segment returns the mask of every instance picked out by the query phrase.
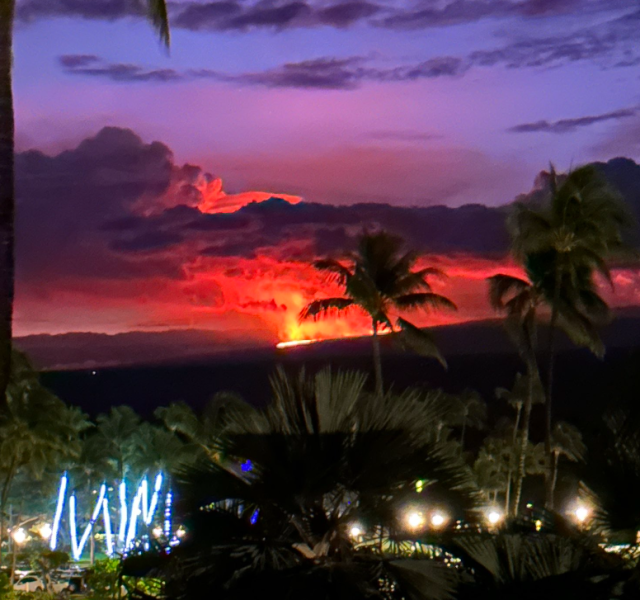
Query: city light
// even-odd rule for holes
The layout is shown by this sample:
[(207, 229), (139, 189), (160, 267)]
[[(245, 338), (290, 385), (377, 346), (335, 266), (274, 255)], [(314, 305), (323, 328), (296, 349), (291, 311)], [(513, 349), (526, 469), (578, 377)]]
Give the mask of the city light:
[(16, 544), (21, 545), (25, 542), (27, 538), (27, 534), (23, 528), (19, 528), (12, 533), (13, 540), (14, 540)]
[(493, 509), (488, 512), (486, 516), (487, 520), (490, 525), (494, 526), (498, 524), (503, 520), (504, 516), (501, 512), (495, 509)]
[(538, 533), (542, 528), (542, 521), (538, 519), (538, 520), (535, 521), (535, 528)]
[(435, 528), (439, 528), (445, 525), (448, 520), (448, 516), (439, 512), (437, 512), (432, 515), (431, 520), (431, 525)]
[(575, 519), (579, 524), (583, 524), (589, 519), (591, 512), (586, 506), (582, 505), (578, 505), (573, 512)]
[(349, 533), (350, 537), (354, 538), (354, 539), (358, 538), (362, 536), (364, 532), (361, 526), (357, 524), (355, 524), (350, 527)]
[(50, 539), (52, 534), (52, 528), (50, 524), (46, 523), (40, 527), (39, 532), (40, 535), (45, 541)]
[(417, 493), (421, 493), (422, 492), (424, 488), (425, 482), (424, 480), (417, 480), (416, 483), (415, 488)]
[(163, 529), (160, 527), (158, 526), (153, 528), (152, 533), (155, 538), (159, 538), (161, 537), (163, 533)]
[(415, 511), (411, 511), (413, 512), (408, 513), (406, 517), (406, 522), (408, 527), (413, 530), (417, 530), (425, 526), (425, 519), (422, 513)]

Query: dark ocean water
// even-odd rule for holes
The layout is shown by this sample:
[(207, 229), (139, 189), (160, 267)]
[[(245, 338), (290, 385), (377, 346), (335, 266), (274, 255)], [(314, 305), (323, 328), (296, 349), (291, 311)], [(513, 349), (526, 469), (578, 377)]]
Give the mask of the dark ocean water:
[[(43, 382), (66, 402), (79, 406), (92, 416), (121, 404), (128, 404), (145, 417), (151, 417), (155, 408), (177, 401), (184, 401), (196, 409), (201, 408), (218, 391), (234, 391), (254, 405), (264, 405), (270, 397), (269, 378), (279, 364), (293, 374), (303, 367), (310, 373), (328, 365), (334, 368), (370, 370), (370, 354), (362, 352), (334, 355), (307, 348), (299, 348), (284, 354), (237, 355), (228, 359), (191, 364), (105, 369), (86, 371), (45, 372), (42, 376)], [(602, 362), (585, 351), (567, 351), (557, 357), (555, 399), (555, 417), (572, 421), (584, 428), (598, 428), (603, 408), (613, 402), (637, 402), (640, 385), (640, 349), (611, 350)], [(383, 358), (384, 379), (399, 389), (416, 385), (443, 389), (450, 392), (459, 392), (469, 387), (478, 390), (489, 404), (492, 420), (510, 411), (505, 404), (495, 399), (495, 387), (510, 387), (521, 364), (514, 353), (459, 355), (451, 357), (446, 371), (433, 361), (403, 353), (388, 353)]]

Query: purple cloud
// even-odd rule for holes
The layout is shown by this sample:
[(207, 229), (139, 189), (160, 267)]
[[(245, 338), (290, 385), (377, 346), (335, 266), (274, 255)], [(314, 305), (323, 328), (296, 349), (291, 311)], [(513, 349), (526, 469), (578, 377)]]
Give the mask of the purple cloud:
[(637, 109), (622, 109), (615, 111), (598, 115), (594, 115), (575, 118), (563, 119), (552, 122), (545, 120), (520, 124), (508, 129), (508, 131), (516, 133), (529, 133), (542, 132), (559, 134), (570, 133), (580, 128), (589, 126), (597, 123), (611, 121), (617, 121), (637, 115)]

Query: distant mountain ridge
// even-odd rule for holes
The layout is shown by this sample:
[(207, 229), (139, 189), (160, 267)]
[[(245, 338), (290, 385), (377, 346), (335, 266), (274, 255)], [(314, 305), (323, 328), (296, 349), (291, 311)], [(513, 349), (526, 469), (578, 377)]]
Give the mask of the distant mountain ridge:
[[(16, 346), (30, 356), (36, 366), (44, 370), (78, 370), (111, 367), (168, 364), (185, 364), (203, 362), (222, 362), (249, 357), (278, 361), (278, 357), (293, 356), (303, 361), (306, 357), (315, 360), (342, 356), (368, 355), (371, 351), (370, 338), (349, 338), (330, 340), (284, 350), (276, 349), (273, 342), (266, 340), (259, 345), (243, 343), (237, 332), (215, 332), (199, 330), (172, 330), (163, 332), (150, 332), (138, 331), (111, 335), (92, 333), (70, 333), (59, 335), (33, 335), (16, 339)], [(499, 318), (430, 328), (444, 356), (514, 353), (514, 348)], [(603, 329), (603, 338), (608, 349), (615, 349), (640, 347), (640, 308), (620, 310), (612, 323)], [(403, 351), (383, 337), (384, 351), (388, 354), (399, 354)], [(567, 339), (559, 344), (560, 351), (574, 348)], [(543, 326), (540, 337), (545, 335)]]

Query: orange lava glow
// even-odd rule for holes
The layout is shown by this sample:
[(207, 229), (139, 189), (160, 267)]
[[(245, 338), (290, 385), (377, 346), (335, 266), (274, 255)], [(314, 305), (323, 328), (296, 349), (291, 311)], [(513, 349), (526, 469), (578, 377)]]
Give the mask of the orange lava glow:
[[(253, 202), (259, 203), (267, 200), (275, 195), (267, 192), (249, 191), (236, 194), (227, 194), (223, 189), (223, 184), (222, 179), (218, 178), (209, 180), (201, 176), (195, 186), (200, 193), (202, 198), (197, 207), (201, 212), (210, 214), (217, 213), (231, 213), (236, 211), (244, 206)], [(295, 204), (301, 201), (300, 197), (278, 193), (277, 197), (285, 200), (292, 204)]]

